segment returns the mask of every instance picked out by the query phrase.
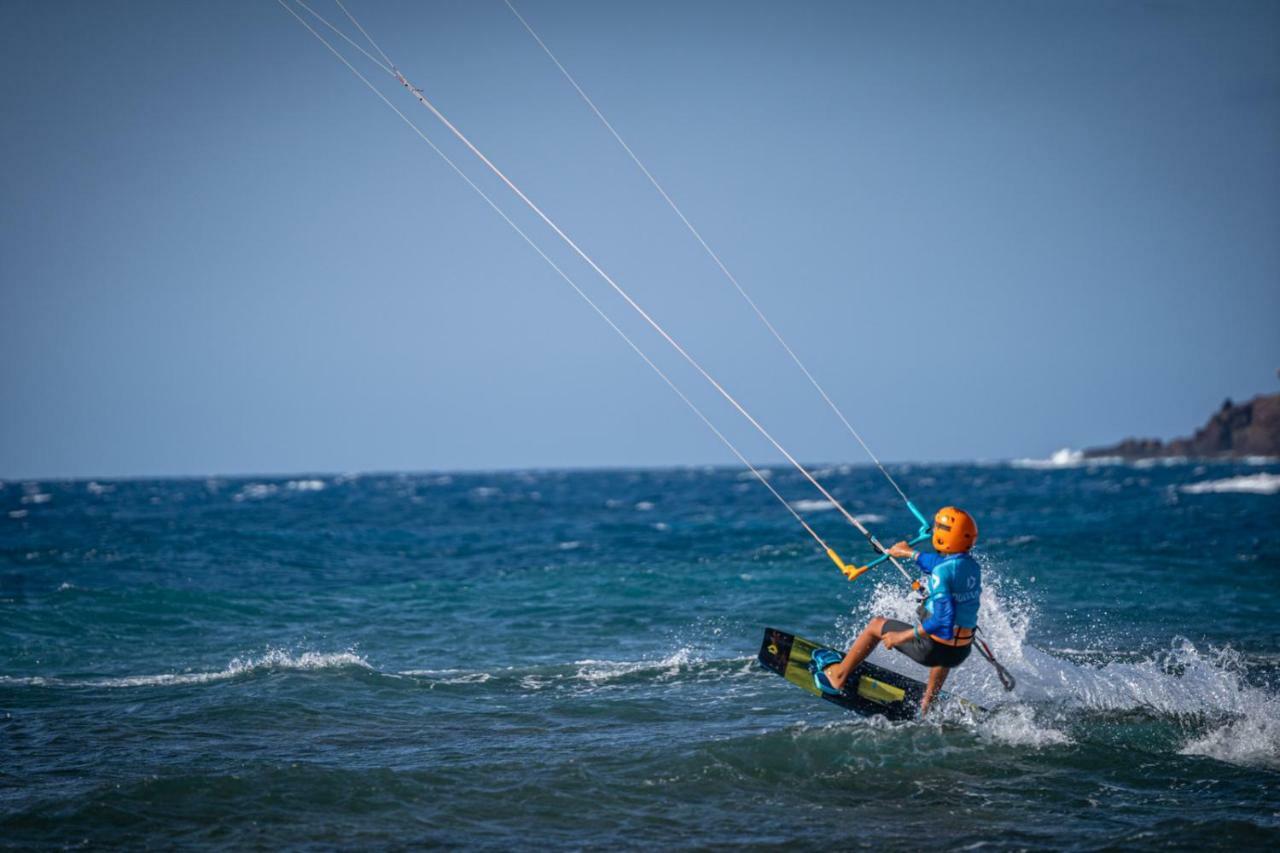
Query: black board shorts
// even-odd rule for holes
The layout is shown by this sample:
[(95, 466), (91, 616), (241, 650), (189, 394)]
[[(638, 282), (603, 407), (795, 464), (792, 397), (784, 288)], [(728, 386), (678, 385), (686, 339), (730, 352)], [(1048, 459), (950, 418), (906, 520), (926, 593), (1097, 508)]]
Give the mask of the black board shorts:
[[(894, 650), (902, 653), (918, 663), (928, 667), (942, 666), (947, 667), (956, 667), (966, 660), (971, 651), (972, 643), (961, 646), (951, 646), (936, 642), (930, 636), (917, 634), (907, 641), (894, 646)], [(886, 619), (883, 628), (883, 633), (906, 631), (914, 631), (914, 626), (898, 620)]]

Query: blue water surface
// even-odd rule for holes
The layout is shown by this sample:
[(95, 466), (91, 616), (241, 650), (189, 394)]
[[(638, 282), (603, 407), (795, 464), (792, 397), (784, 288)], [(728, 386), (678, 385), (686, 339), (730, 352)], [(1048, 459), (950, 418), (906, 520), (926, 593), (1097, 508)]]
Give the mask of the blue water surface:
[[(961, 504), (979, 517), (985, 581), (982, 626), (1020, 686), (1008, 695), (976, 654), (952, 678), (949, 688), (991, 710), (975, 716), (953, 701), (926, 721), (893, 724), (844, 714), (757, 667), (753, 658), (766, 624), (842, 645), (875, 613), (911, 617), (907, 585), (887, 566), (848, 584), (767, 491), (734, 469), (9, 482), (0, 487), (0, 846), (295, 846), (760, 846), (914, 848), (939, 834), (951, 846), (1200, 849), (1207, 845), (1274, 849), (1280, 842), (1280, 465), (1234, 463), (904, 466), (894, 469), (922, 505)], [(911, 519), (873, 468), (828, 466), (818, 476), (885, 540), (912, 530)], [(852, 559), (871, 556), (857, 535), (791, 471), (776, 469), (771, 482)], [(874, 659), (915, 676), (921, 668), (883, 649)]]

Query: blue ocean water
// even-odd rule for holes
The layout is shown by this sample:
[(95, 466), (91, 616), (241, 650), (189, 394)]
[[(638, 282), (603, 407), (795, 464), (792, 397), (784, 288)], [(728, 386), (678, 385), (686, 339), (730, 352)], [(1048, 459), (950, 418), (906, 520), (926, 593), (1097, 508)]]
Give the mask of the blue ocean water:
[[(3, 483), (0, 500), (0, 846), (573, 846), (743, 846), (916, 848), (938, 836), (950, 847), (1152, 848), (1269, 847), (1280, 845), (1280, 466), (1273, 464), (1070, 464), (902, 467), (895, 469), (923, 506), (954, 501), (979, 516), (986, 583), (981, 622), (1020, 687), (1008, 695), (976, 654), (952, 677), (951, 690), (992, 709), (976, 718), (954, 702), (926, 721), (894, 724), (847, 715), (758, 668), (753, 658), (766, 624), (841, 645), (874, 613), (909, 616), (914, 602), (891, 569), (847, 583), (759, 485), (728, 469)], [(824, 482), (888, 540), (912, 524), (873, 469), (843, 466), (820, 470)], [(851, 555), (867, 556), (856, 536), (789, 471), (777, 469), (772, 482)], [(883, 649), (873, 659), (918, 676), (919, 667)]]

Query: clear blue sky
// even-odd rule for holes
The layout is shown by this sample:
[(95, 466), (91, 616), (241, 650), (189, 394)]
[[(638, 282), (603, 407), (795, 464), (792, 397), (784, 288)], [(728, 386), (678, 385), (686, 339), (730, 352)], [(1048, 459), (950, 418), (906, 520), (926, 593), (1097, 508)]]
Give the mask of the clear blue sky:
[[(519, 7), (673, 194), (886, 459), (923, 460), (1035, 456), (1139, 434), (1169, 437), (1195, 428), (1225, 398), (1275, 391), (1280, 347), (1280, 3), (981, 3), (571, 2), (526, 0)], [(524, 244), (402, 124), (275, 3), (6, 2), (0, 8), (0, 477), (730, 463), (728, 453)], [(422, 88), (804, 460), (861, 461), (861, 453), (500, 1), (350, 3), (352, 9)], [(603, 300), (756, 460), (778, 459), (621, 308), (581, 264), (567, 261), (573, 275)], [(447, 137), (402, 90), (386, 89), (439, 142)], [(531, 229), (557, 259), (569, 258), (544, 229)]]

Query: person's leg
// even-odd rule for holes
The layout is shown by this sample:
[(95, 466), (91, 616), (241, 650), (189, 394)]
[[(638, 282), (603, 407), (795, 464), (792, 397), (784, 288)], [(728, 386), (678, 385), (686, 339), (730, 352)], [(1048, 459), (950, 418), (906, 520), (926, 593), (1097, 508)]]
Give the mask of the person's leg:
[(920, 717), (924, 717), (927, 713), (933, 699), (941, 689), (950, 671), (950, 667), (942, 666), (934, 666), (930, 671), (920, 709)]
[(882, 617), (874, 617), (852, 645), (843, 660), (826, 668), (824, 673), (832, 686), (838, 690), (842, 689), (850, 673), (870, 655), (882, 637), (886, 620)]

